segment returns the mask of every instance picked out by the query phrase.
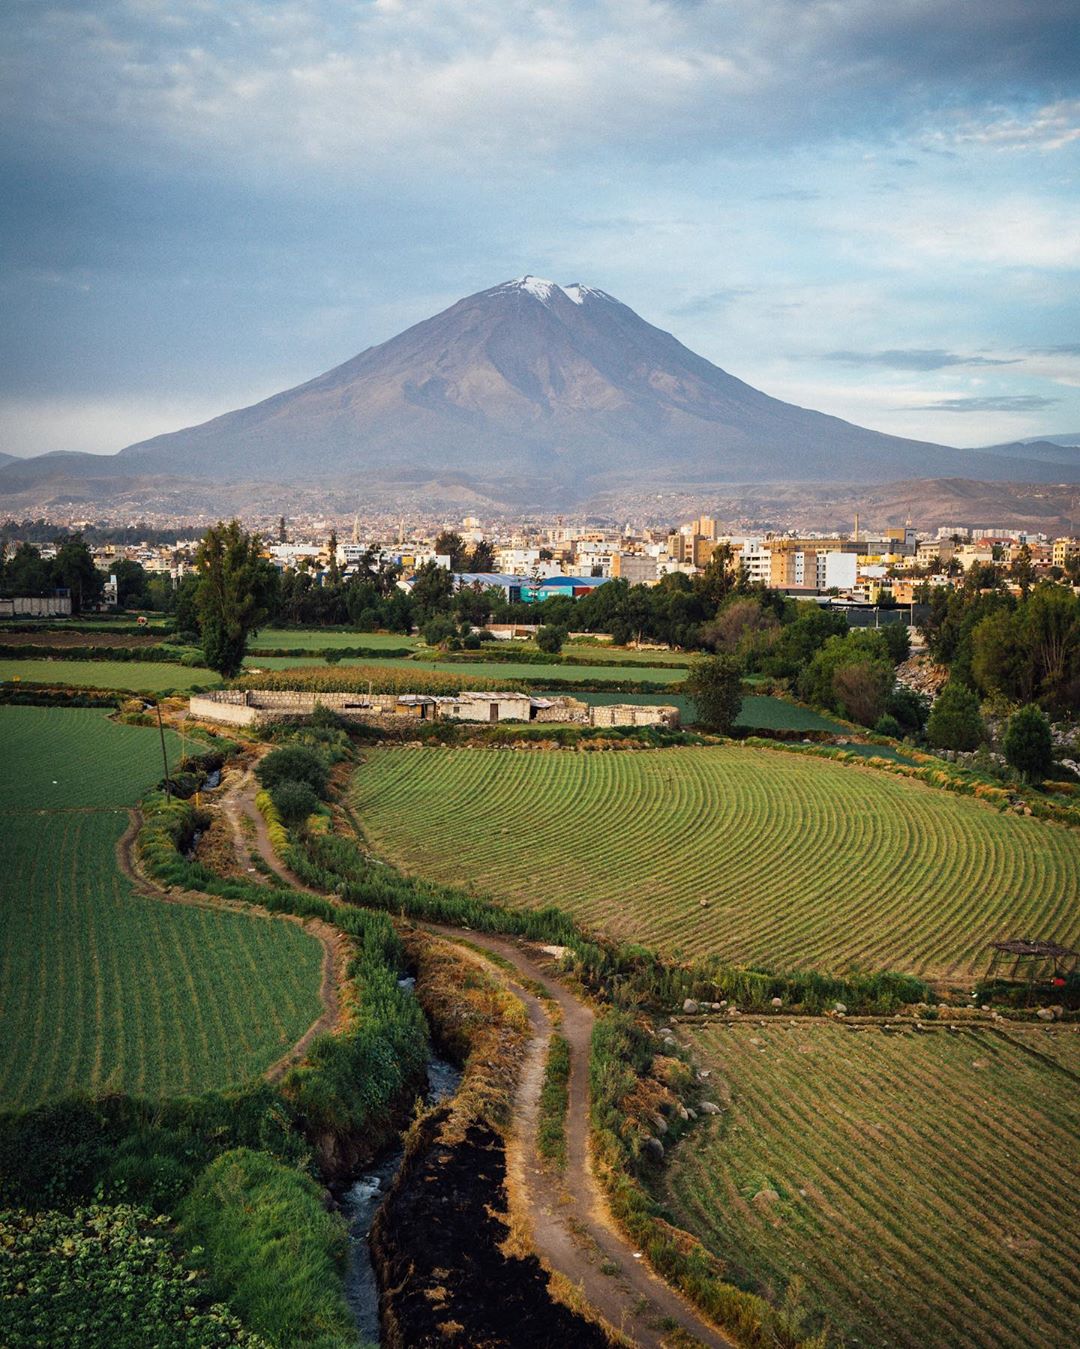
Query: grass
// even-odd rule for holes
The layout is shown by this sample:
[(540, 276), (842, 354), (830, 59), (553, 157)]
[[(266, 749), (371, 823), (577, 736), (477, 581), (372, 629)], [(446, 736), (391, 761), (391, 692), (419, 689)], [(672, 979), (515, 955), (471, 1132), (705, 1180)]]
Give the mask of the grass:
[(571, 1063), (569, 1043), (563, 1035), (554, 1032), (550, 1041), (544, 1079), (540, 1095), (537, 1134), (537, 1148), (540, 1155), (561, 1170), (566, 1166), (566, 1144), (565, 1123), (569, 1100), (569, 1080)]
[(556, 903), (591, 929), (652, 946), (669, 955), (716, 955), (731, 962), (783, 969), (893, 969), (926, 976), (968, 978), (986, 971), (991, 939), (1014, 932), (1040, 933), (1074, 946), (1080, 934), (1080, 835), (898, 777), (814, 757), (736, 746), (637, 752), (502, 752), (484, 749), (381, 749), (371, 751), (353, 779), (352, 804), (373, 847), (406, 871), (522, 907)]
[[(320, 1013), (321, 947), (296, 924), (139, 897), (117, 868), (116, 846), (129, 818), (121, 808), (162, 776), (157, 729), (118, 726), (96, 711), (0, 707), (5, 772), (0, 780), (0, 833), (5, 867), (0, 910), (0, 1003), (4, 1010), (6, 1053), (0, 1057), (0, 1107), (26, 1108), (76, 1091), (127, 1091), (157, 1098), (237, 1084), (265, 1070), (295, 1042)], [(179, 740), (171, 736), (170, 754), (179, 752)]]
[(188, 690), (194, 686), (217, 685), (220, 677), (207, 668), (155, 662), (81, 661), (54, 659), (0, 659), (0, 683), (15, 681), (156, 693)]
[[(795, 1275), (804, 1282), (804, 1303), (847, 1344), (915, 1349), (931, 1343), (994, 1346), (1063, 1345), (1072, 1341), (1080, 1286), (1080, 1214), (1072, 1200), (1080, 1099), (1066, 1075), (985, 1031), (888, 1035), (875, 1030), (855, 1034), (829, 1023), (688, 1029), (696, 1055), (712, 1068), (713, 1093), (731, 1094), (725, 1115), (700, 1127), (674, 1152), (665, 1184), (669, 1206), (727, 1266), (727, 1276), (776, 1298)], [(1076, 1031), (1052, 1032), (1077, 1041)]]
[(263, 628), (249, 640), (249, 646), (255, 649), (305, 649), (336, 650), (362, 647), (371, 649), (382, 648), (392, 649), (406, 647), (415, 648), (420, 645), (420, 637), (394, 633), (382, 633), (360, 632), (337, 628), (295, 629)]

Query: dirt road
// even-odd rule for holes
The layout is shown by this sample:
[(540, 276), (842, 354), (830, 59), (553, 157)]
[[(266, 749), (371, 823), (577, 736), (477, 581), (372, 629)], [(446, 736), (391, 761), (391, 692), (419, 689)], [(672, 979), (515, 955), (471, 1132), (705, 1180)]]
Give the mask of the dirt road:
[[(733, 1344), (655, 1273), (615, 1226), (590, 1163), (588, 1067), (594, 1012), (550, 973), (551, 958), (511, 939), (433, 924), (422, 924), (435, 935), (495, 954), (512, 965), (516, 974), (485, 962), (488, 968), (506, 979), (527, 1010), (533, 1033), (517, 1092), (509, 1162), (518, 1192), (525, 1196), (535, 1250), (547, 1266), (565, 1277), (609, 1324), (642, 1349), (664, 1349), (676, 1328), (700, 1344), (716, 1348)], [(565, 1172), (560, 1176), (543, 1166), (537, 1148), (539, 1098), (553, 1024), (547, 1005), (520, 981), (540, 986), (561, 1011), (560, 1031), (570, 1045), (571, 1068), (566, 1126), (567, 1156)], [(234, 830), (242, 858), (252, 843), (267, 865), (295, 887), (309, 890), (274, 854), (264, 820), (254, 804), (257, 785), (250, 772), (229, 790), (222, 804)], [(254, 826), (253, 840), (245, 838), (239, 817), (246, 816)]]

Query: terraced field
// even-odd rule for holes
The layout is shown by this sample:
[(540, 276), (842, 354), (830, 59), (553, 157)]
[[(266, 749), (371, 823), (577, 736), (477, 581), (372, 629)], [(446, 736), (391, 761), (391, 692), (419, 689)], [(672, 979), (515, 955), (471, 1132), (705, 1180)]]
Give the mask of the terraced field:
[(187, 668), (178, 664), (153, 662), (89, 661), (54, 659), (0, 659), (0, 684), (16, 680), (28, 682), (153, 693), (176, 690), (185, 691), (196, 685), (211, 686), (220, 684), (220, 679), (213, 671), (200, 667)]
[(886, 1035), (877, 1029), (858, 1033), (825, 1023), (771, 1024), (747, 1026), (687, 1030), (697, 1057), (711, 1066), (710, 1090), (727, 1111), (699, 1127), (673, 1152), (666, 1174), (666, 1198), (683, 1223), (728, 1265), (728, 1276), (777, 1297), (796, 1274), (804, 1281), (803, 1305), (824, 1317), (843, 1344), (909, 1349), (941, 1344), (1015, 1349), (1073, 1344), (1080, 1291), (1080, 1213), (1075, 1202), (1075, 1157), (1080, 1124), (1080, 1099), (1073, 1078), (987, 1032)]
[[(99, 710), (0, 707), (0, 738), (4, 770), (0, 778), (0, 847), (4, 880), (0, 890), (0, 1001), (4, 1023), (4, 1052), (0, 1057), (0, 1107), (28, 1107), (76, 1090), (122, 1090), (158, 1096), (229, 1086), (264, 1070), (294, 1044), (320, 1013), (321, 947), (296, 924), (139, 897), (118, 870), (115, 849), (129, 819), (121, 804), (133, 801), (162, 774), (157, 730), (115, 725)], [(179, 739), (170, 736), (170, 755), (179, 752)]]
[(411, 871), (515, 904), (564, 906), (590, 927), (674, 953), (707, 954), (777, 967), (841, 970), (854, 964), (964, 980), (987, 970), (990, 941), (1006, 933), (1047, 933), (1072, 946), (1080, 939), (1080, 833), (1013, 815), (879, 771), (776, 751), (726, 746), (642, 752), (512, 752), (490, 749), (389, 749), (372, 751), (353, 779), (353, 803), (374, 849)]
[(755, 694), (745, 697), (736, 724), (740, 727), (757, 731), (779, 730), (800, 732), (809, 731), (825, 731), (842, 733), (847, 729), (837, 721), (811, 708), (776, 697)]

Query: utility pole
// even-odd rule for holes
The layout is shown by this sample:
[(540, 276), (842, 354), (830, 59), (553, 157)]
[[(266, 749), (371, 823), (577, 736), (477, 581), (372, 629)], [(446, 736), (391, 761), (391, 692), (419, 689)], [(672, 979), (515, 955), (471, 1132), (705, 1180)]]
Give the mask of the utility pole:
[[(156, 711), (164, 766), (164, 789), (167, 800), (171, 798), (168, 763), (160, 705), (160, 701), (155, 700), (154, 706)], [(149, 707), (150, 703), (143, 706)]]

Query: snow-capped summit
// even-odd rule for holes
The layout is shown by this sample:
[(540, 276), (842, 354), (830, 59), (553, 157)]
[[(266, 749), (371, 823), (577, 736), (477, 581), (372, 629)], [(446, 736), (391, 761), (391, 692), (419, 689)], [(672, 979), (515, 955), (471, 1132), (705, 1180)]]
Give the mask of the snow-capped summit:
[(974, 452), (953, 451), (878, 433), (771, 398), (697, 355), (607, 293), (576, 282), (565, 285), (527, 275), (472, 295), (307, 383), (212, 421), (132, 446), (120, 454), (126, 471), (223, 479), (322, 480), (393, 486), (452, 480), (455, 489), (508, 503), (541, 502), (560, 506), (602, 490), (647, 490), (694, 483), (846, 480), (870, 482), (904, 476), (1000, 477)]
[(568, 285), (560, 285), (551, 281), (527, 274), (496, 288), (496, 291), (523, 291), (544, 303), (549, 303), (557, 291), (577, 305), (582, 305), (587, 298), (604, 299), (612, 299), (604, 292), (575, 282)]

